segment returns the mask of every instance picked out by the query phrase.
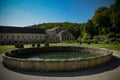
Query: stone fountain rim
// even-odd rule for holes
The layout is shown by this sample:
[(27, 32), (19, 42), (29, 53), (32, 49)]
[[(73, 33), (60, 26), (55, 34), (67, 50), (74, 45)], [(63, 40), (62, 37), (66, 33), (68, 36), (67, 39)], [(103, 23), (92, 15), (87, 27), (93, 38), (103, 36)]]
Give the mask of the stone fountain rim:
[[(15, 50), (19, 50), (20, 49), (15, 49), (9, 50), (3, 53), (2, 55), (5, 59), (6, 58), (14, 60), (18, 60), (32, 62), (30, 61), (35, 62), (48, 62), (46, 61), (53, 62), (58, 62), (71, 61), (76, 61), (89, 60), (97, 58), (104, 57), (108, 55), (112, 55), (113, 53), (113, 52), (107, 49), (103, 48), (90, 47), (78, 46), (50, 46), (53, 47), (71, 47), (78, 48), (76, 47), (87, 48), (91, 48), (92, 50), (92, 48), (96, 49), (105, 50), (109, 52), (106, 54), (101, 55), (93, 57), (81, 58), (77, 58), (63, 59), (45, 59), (35, 60), (31, 60), (19, 58), (11, 57), (6, 55), (7, 52), (10, 52)], [(34, 49), (32, 48), (20, 48), (23, 49)], [(40, 48), (45, 48), (43, 47), (42, 47)], [(37, 49), (36, 47), (35, 49)]]

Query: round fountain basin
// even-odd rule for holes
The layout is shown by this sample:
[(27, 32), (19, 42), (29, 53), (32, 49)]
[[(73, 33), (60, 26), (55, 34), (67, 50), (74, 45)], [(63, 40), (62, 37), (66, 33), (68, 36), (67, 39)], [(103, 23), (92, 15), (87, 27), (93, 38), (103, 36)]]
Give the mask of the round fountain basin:
[(89, 47), (72, 47), (68, 46), (64, 47), (59, 46), (55, 47), (50, 47), (32, 48), (28, 48), (18, 49), (10, 51), (7, 52), (3, 54), (3, 64), (9, 67), (13, 68), (28, 71), (26, 70), (35, 71), (72, 71), (81, 69), (85, 69), (101, 65), (108, 63), (111, 60), (112, 56), (112, 52), (106, 49), (97, 48)]

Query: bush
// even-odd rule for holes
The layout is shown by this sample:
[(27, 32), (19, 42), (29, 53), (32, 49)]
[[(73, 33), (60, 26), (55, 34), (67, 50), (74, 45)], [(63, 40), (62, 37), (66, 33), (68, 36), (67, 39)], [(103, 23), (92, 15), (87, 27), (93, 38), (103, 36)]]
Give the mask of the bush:
[(79, 43), (79, 40), (76, 40), (77, 43)]
[(88, 45), (92, 43), (88, 40), (87, 43)]
[(112, 38), (116, 36), (114, 32), (110, 32), (109, 34), (108, 32), (107, 38)]
[(79, 40), (79, 44), (82, 44), (81, 40), (80, 42)]
[(94, 36), (93, 41), (93, 43), (97, 43), (95, 44), (99, 43), (99, 38), (96, 36)]
[(45, 47), (49, 47), (49, 43), (45, 43)]
[(89, 38), (90, 40), (91, 36), (89, 33), (84, 33), (82, 37), (81, 36), (81, 41), (84, 43), (86, 43)]
[(99, 36), (94, 36), (94, 37), (92, 41), (94, 43), (100, 43), (98, 44), (104, 43), (107, 38), (105, 35), (97, 35)]
[(115, 35), (117, 36), (115, 37), (120, 38), (120, 33)]
[(116, 39), (116, 41), (119, 45), (120, 43), (120, 38)]
[(33, 43), (32, 45), (33, 49), (35, 47), (35, 43)]
[(15, 43), (15, 47), (18, 48), (24, 48), (24, 47), (23, 43)]
[(109, 41), (111, 43), (116, 42), (116, 38), (110, 38)]
[(102, 43), (107, 44), (109, 44), (109, 40), (107, 39)]
[(37, 45), (38, 49), (40, 47), (40, 43), (38, 43)]

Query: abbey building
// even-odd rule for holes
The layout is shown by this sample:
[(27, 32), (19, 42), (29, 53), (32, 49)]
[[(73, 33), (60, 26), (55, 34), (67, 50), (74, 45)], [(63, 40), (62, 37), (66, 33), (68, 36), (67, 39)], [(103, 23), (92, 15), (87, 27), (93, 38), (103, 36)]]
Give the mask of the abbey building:
[(0, 45), (7, 44), (13, 44), (17, 42), (28, 43), (38, 43), (47, 42), (45, 41), (50, 42), (62, 42), (72, 40), (74, 39), (73, 35), (69, 32), (68, 32), (65, 30), (60, 28), (56, 28), (48, 30), (47, 30), (40, 28), (34, 28), (22, 27), (18, 27), (4, 26), (0, 26)]

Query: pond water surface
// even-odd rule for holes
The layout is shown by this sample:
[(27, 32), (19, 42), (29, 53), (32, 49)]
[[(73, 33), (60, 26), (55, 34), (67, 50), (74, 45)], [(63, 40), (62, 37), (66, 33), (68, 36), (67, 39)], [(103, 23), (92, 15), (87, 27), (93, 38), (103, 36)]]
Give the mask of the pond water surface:
[(93, 53), (85, 51), (80, 51), (82, 52), (52, 52), (42, 53), (36, 54), (26, 55), (28, 56), (24, 57), (25, 59), (34, 60), (47, 59), (67, 59), (80, 58), (84, 58), (98, 56), (103, 54), (97, 53)]

